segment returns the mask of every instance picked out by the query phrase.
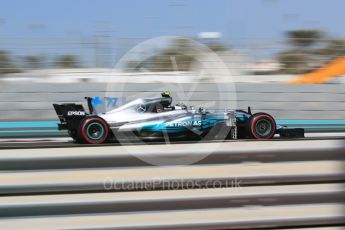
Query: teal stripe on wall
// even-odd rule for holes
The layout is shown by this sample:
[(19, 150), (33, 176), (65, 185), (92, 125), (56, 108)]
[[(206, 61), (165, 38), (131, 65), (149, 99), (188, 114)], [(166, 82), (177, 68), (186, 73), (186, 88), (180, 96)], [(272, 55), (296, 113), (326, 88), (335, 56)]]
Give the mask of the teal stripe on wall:
[(57, 126), (58, 121), (18, 121), (9, 122), (0, 122), (0, 128), (26, 128), (33, 127), (37, 128), (42, 127), (47, 127), (56, 128)]

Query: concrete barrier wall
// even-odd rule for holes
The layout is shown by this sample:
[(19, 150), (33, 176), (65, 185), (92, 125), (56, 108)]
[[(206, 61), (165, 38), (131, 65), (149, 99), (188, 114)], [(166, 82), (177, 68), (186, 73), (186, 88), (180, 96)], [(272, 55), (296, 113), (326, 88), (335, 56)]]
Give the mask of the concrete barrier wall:
[[(234, 106), (239, 109), (245, 109), (251, 105), (253, 112), (264, 111), (270, 113), (277, 119), (345, 119), (345, 85), (341, 84), (305, 85), (292, 85), (277, 83), (268, 84), (244, 83), (236, 83), (235, 90), (219, 92), (219, 85), (213, 84), (199, 84), (195, 85), (191, 83), (179, 84), (141, 83), (122, 83), (111, 86), (111, 91), (106, 94), (107, 84), (103, 83), (73, 83), (67, 84), (63, 83), (57, 84), (10, 82), (3, 82), (0, 86), (0, 120), (4, 121), (19, 120), (57, 120), (56, 116), (52, 106), (53, 103), (75, 102), (84, 103), (84, 96), (109, 96), (118, 97), (120, 103), (137, 97), (152, 96), (158, 96), (161, 91), (166, 90), (171, 90), (174, 97), (174, 103), (183, 102), (188, 105), (201, 106), (207, 107), (210, 109), (227, 109), (220, 106)], [(234, 100), (233, 94), (236, 94), (236, 99)]]

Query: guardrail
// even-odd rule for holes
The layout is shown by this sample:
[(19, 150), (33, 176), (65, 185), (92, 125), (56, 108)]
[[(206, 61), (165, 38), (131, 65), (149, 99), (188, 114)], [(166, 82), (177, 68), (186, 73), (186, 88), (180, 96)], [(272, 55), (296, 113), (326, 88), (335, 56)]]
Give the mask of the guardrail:
[(192, 154), (201, 154), (217, 146), (218, 150), (201, 161), (192, 165), (174, 164), (162, 167), (155, 166), (139, 161), (141, 155), (164, 156), (175, 158), (188, 153), (184, 145), (160, 146), (156, 149), (146, 145), (134, 146), (106, 146), (94, 148), (20, 149), (0, 150), (0, 199), (0, 228), (9, 230), (52, 229), (209, 229), (249, 228), (263, 229), (341, 226), (345, 226), (344, 200), (345, 196), (345, 172), (344, 143), (340, 141), (323, 141), (259, 142), (248, 142), (240, 144), (222, 143), (220, 147), (215, 143), (198, 143), (198, 150)]

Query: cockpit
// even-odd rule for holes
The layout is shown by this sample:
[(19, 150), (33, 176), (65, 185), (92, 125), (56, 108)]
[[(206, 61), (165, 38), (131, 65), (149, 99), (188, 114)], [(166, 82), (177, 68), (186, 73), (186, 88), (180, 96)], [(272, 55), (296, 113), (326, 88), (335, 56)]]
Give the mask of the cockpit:
[(168, 92), (162, 92), (162, 97), (156, 98), (139, 98), (132, 101), (110, 111), (110, 113), (124, 111), (132, 112), (147, 113), (158, 113), (175, 110), (176, 109), (180, 109), (180, 107), (178, 106), (171, 106), (172, 102), (172, 98)]

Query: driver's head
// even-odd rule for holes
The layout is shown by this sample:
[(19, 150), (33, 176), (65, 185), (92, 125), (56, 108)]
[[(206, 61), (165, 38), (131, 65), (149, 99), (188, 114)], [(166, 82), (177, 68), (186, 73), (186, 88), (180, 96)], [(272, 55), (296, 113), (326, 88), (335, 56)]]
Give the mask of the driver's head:
[(169, 91), (165, 91), (161, 93), (162, 97), (171, 97), (171, 93)]
[(161, 93), (162, 97), (161, 102), (162, 106), (165, 108), (170, 106), (172, 102), (171, 93), (168, 91), (163, 92)]

